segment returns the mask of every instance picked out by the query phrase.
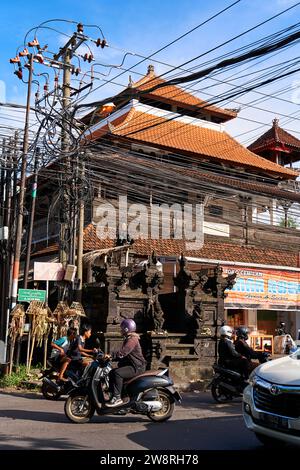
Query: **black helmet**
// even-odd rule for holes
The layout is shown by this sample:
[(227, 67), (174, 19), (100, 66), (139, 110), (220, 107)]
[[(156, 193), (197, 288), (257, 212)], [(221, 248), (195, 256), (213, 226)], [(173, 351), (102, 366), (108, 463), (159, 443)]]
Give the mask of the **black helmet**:
[(245, 327), (239, 327), (238, 329), (237, 327), (236, 334), (237, 338), (243, 338), (245, 340), (249, 339), (248, 338), (248, 329)]

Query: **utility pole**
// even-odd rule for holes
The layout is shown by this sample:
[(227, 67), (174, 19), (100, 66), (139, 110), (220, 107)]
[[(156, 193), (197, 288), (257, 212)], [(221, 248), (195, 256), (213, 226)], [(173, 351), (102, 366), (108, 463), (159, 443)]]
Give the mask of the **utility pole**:
[[(84, 198), (83, 189), (82, 187), (80, 192), (79, 215), (78, 240), (77, 263), (77, 276), (79, 281), (77, 299), (80, 303), (82, 300), (82, 291), (83, 269), (83, 246), (84, 224), (85, 209), (84, 202)], [(83, 185), (85, 171), (85, 164), (82, 162), (81, 180)]]
[[(63, 56), (63, 105), (62, 140), (62, 159), (66, 154), (66, 178), (74, 177), (73, 172), (73, 166), (71, 158), (68, 152), (70, 149), (70, 140), (68, 131), (69, 121), (69, 109), (71, 101), (71, 76), (72, 64), (71, 62), (74, 51), (87, 39), (83, 36), (83, 26), (79, 23), (77, 26), (77, 30), (67, 42), (53, 58), (57, 61)], [(61, 199), (61, 205), (60, 212), (62, 216), (60, 232), (60, 262), (66, 267), (67, 263), (75, 264), (76, 234), (76, 201), (72, 201), (72, 195), (76, 194), (76, 181), (71, 184), (72, 194), (67, 194), (67, 183), (63, 182), (63, 193)], [(60, 296), (64, 295), (61, 291)]]
[(37, 191), (38, 172), (39, 154), (39, 148), (37, 148), (34, 157), (34, 170), (33, 177), (32, 190), (31, 197), (32, 195), (31, 206), (30, 217), (28, 231), (27, 245), (25, 265), (24, 276), (24, 288), (26, 289), (28, 285), (28, 278), (30, 265), (31, 255), (31, 249), (32, 241), (33, 229), (35, 214), (36, 199)]
[(6, 141), (4, 138), (2, 141), (2, 145), (1, 178), (1, 203), (0, 222), (0, 226), (3, 233), (0, 240), (0, 249), (1, 271), (0, 288), (1, 304), (1, 311), (0, 334), (1, 334), (0, 341), (0, 363), (5, 363), (6, 355), (5, 340), (6, 332), (5, 334), (6, 314), (5, 306), (6, 292), (6, 276), (7, 274), (6, 269), (7, 243), (4, 236), (4, 228), (5, 224), (4, 222), (6, 211), (6, 191), (7, 179), (8, 157), (6, 149)]
[(30, 107), (31, 93), (33, 69), (33, 54), (30, 54), (29, 61), (29, 73), (27, 93), (27, 98), (25, 122), (23, 144), (22, 155), (19, 201), (16, 232), (15, 253), (13, 271), (12, 291), (11, 300), (11, 308), (14, 308), (16, 304), (18, 291), (18, 285), (20, 266), (21, 249), (22, 243), (23, 221), (24, 211), (25, 189), (27, 162), (27, 154), (29, 146), (29, 127)]

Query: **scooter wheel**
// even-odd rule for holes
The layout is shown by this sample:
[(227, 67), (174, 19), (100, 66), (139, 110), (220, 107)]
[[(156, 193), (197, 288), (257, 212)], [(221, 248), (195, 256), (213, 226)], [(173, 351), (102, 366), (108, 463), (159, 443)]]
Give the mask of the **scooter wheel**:
[(65, 414), (70, 421), (77, 424), (86, 423), (90, 421), (93, 416), (95, 412), (95, 408), (91, 401), (90, 396), (83, 394), (77, 394), (79, 395), (69, 396), (65, 403), (65, 407), (64, 408)]
[(162, 407), (159, 411), (151, 412), (148, 413), (148, 416), (152, 421), (157, 422), (162, 422), (168, 420), (172, 415), (173, 414), (175, 405), (174, 404), (174, 400), (169, 394), (162, 390), (158, 390), (158, 400), (162, 403)]
[(45, 383), (43, 383), (41, 389), (41, 391), (45, 399), (50, 400), (58, 400), (61, 394), (58, 392), (52, 389)]
[(233, 398), (232, 395), (222, 388), (218, 382), (214, 382), (211, 387), (211, 392), (213, 397), (216, 402), (221, 403), (225, 403), (231, 401), (232, 401)]

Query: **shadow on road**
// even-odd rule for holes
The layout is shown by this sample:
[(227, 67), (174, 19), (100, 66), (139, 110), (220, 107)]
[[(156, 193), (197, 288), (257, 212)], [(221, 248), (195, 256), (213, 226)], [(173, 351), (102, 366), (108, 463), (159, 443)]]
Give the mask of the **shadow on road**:
[(193, 408), (203, 410), (214, 411), (223, 410), (227, 413), (232, 413), (236, 415), (238, 412), (242, 412), (242, 398), (236, 398), (231, 401), (227, 403), (217, 403), (213, 398), (210, 392), (205, 392), (197, 393), (182, 393), (182, 401), (179, 407), (186, 409)]
[[(218, 417), (197, 419), (175, 420), (171, 420), (165, 423), (150, 423), (145, 425), (145, 430), (128, 434), (127, 438), (145, 448), (149, 450), (232, 450), (263, 450), (263, 446), (258, 441), (253, 434), (242, 425), (242, 417), (225, 416), (227, 417)], [(241, 424), (243, 431), (241, 433)]]
[(55, 412), (37, 411), (25, 410), (11, 409), (6, 410), (0, 410), (0, 418), (10, 418), (18, 420), (28, 420), (32, 421), (51, 422), (66, 422), (66, 418), (65, 418), (64, 414)]
[(66, 438), (46, 438), (44, 439), (40, 438), (28, 437), (22, 436), (22, 438), (16, 438), (16, 440), (20, 440), (20, 444), (14, 443), (9, 443), (5, 441), (12, 441), (12, 436), (7, 436), (4, 434), (0, 434), (0, 450), (24, 450), (22, 449), (31, 450), (61, 450), (59, 449), (66, 450), (83, 450), (87, 448), (79, 444), (75, 444)]
[(34, 400), (43, 398), (42, 394), (40, 392), (36, 392), (18, 391), (7, 391), (2, 389), (1, 391), (0, 389), (0, 395), (6, 395), (12, 397), (19, 397), (27, 399), (34, 399)]

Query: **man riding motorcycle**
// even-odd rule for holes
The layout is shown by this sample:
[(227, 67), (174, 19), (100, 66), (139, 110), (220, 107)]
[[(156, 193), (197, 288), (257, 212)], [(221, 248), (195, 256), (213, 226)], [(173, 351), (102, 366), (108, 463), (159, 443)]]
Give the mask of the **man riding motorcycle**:
[(247, 358), (242, 354), (236, 350), (232, 340), (233, 330), (230, 326), (225, 325), (220, 328), (220, 340), (218, 346), (218, 353), (219, 357), (218, 364), (223, 367), (228, 369), (235, 370), (242, 374), (245, 379), (248, 379), (249, 375), (249, 364)]
[(257, 363), (253, 363), (251, 359), (258, 359), (260, 363), (265, 362), (269, 354), (261, 351), (256, 351), (248, 345), (247, 341), (248, 339), (248, 335), (249, 331), (248, 331), (247, 327), (239, 327), (236, 331), (236, 340), (234, 344), (235, 350), (243, 356), (247, 358), (248, 362), (248, 367), (250, 372), (257, 367)]

